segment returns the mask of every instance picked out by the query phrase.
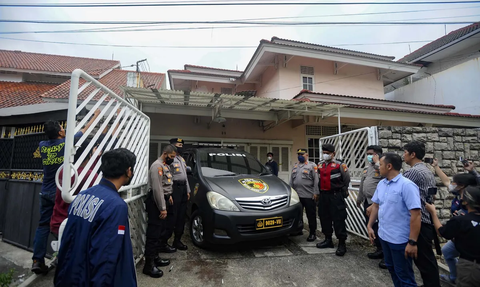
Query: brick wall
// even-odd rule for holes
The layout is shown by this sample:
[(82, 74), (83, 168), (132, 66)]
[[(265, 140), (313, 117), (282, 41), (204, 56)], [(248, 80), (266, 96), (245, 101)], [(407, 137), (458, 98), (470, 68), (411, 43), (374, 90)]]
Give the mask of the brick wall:
[[(403, 155), (403, 146), (410, 141), (415, 140), (425, 141), (426, 150), (426, 157), (431, 157), (439, 159), (439, 166), (449, 178), (458, 173), (464, 172), (463, 166), (458, 159), (461, 157), (473, 160), (477, 169), (480, 165), (480, 130), (472, 129), (468, 129), (424, 127), (378, 127), (379, 139), (379, 143), (384, 149), (384, 151), (393, 151)], [(438, 212), (440, 218), (446, 219), (450, 217), (450, 208), (453, 195), (448, 192), (448, 188), (444, 186), (438, 177), (436, 177), (438, 189), (437, 198), (435, 202)], [(404, 163), (403, 169), (406, 170), (410, 167)], [(434, 168), (428, 165), (430, 169), (434, 172)]]

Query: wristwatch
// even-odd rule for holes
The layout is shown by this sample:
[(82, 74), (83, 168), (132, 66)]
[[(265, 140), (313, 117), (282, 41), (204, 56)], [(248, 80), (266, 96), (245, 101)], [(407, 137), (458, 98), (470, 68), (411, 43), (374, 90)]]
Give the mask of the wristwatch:
[(416, 246), (417, 245), (417, 241), (413, 240), (414, 239), (409, 239), (408, 241), (408, 245), (409, 244), (413, 246)]

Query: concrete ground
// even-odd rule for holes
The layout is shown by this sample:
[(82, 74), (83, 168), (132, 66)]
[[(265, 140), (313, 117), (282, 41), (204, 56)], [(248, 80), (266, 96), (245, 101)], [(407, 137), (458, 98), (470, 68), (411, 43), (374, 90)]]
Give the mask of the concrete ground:
[[(137, 269), (138, 286), (159, 286), (165, 284), (169, 286), (243, 286), (352, 286), (356, 287), (367, 286), (393, 286), (388, 270), (383, 270), (378, 267), (379, 260), (369, 260), (365, 254), (374, 250), (365, 239), (350, 235), (347, 244), (348, 253), (343, 257), (339, 257), (334, 254), (336, 249), (317, 249), (314, 245), (324, 239), (319, 232), (316, 241), (311, 243), (306, 241), (307, 233), (304, 229), (304, 235), (286, 237), (265, 241), (244, 243), (231, 246), (215, 246), (213, 250), (200, 249), (193, 246), (188, 234), (184, 235), (183, 241), (190, 249), (170, 254), (160, 254), (165, 258), (171, 259), (170, 266), (161, 268), (164, 272), (164, 277), (157, 279), (142, 274), (143, 260), (138, 264)], [(0, 274), (14, 268), (15, 287), (30, 279), (31, 252), (20, 249), (4, 242), (0, 242)], [(53, 286), (54, 270), (48, 274), (37, 278), (28, 286), (42, 287)], [(416, 270), (417, 284), (422, 285), (418, 270)]]

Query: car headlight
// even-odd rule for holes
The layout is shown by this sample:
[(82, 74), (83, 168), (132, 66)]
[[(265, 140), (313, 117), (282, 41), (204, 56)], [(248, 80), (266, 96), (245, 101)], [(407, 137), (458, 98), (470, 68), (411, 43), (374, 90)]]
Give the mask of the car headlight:
[(240, 211), (236, 205), (229, 199), (222, 195), (216, 192), (210, 191), (208, 192), (207, 193), (207, 198), (210, 205), (213, 209), (228, 211)]
[(292, 188), (291, 189), (290, 206), (294, 205), (299, 203), (300, 201), (299, 197), (296, 191)]

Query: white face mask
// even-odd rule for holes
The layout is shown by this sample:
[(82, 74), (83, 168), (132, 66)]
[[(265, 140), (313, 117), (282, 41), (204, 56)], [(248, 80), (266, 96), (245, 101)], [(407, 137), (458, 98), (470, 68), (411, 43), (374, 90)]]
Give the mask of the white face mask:
[(270, 156), (266, 158), (270, 161), (272, 160), (272, 157), (271, 158)]
[(449, 190), (450, 192), (457, 191), (456, 188), (458, 187), (455, 185), (450, 184), (449, 186)]
[(332, 160), (330, 159), (332, 158), (330, 154), (323, 154), (323, 159), (326, 161)]

